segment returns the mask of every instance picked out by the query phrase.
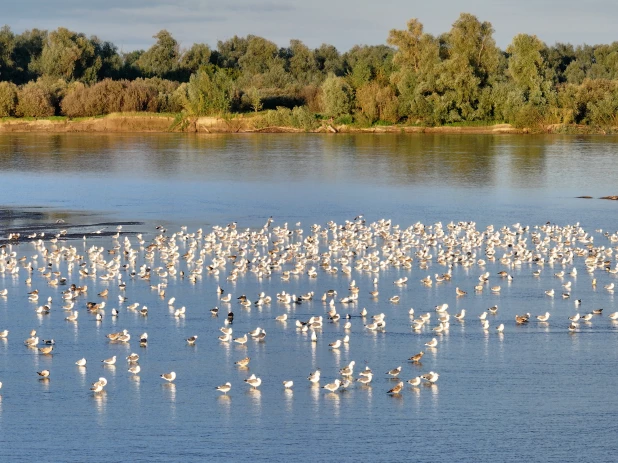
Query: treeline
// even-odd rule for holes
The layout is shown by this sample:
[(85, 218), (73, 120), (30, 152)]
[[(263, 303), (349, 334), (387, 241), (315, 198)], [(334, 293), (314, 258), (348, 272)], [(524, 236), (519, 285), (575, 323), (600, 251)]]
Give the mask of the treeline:
[(387, 45), (356, 46), (343, 54), (327, 43), (313, 50), (296, 39), (283, 49), (265, 38), (251, 35), (219, 41), (215, 50), (204, 44), (195, 44), (183, 50), (169, 32), (164, 30), (155, 35), (156, 42), (149, 49), (123, 53), (114, 44), (62, 28), (49, 32), (34, 29), (15, 35), (7, 25), (0, 30), (0, 117), (40, 117), (63, 115), (73, 117), (104, 115), (113, 112), (142, 111), (176, 113), (199, 116), (278, 109), (276, 113), (266, 113), (269, 120), (308, 127), (316, 124), (317, 116), (339, 122), (360, 124), (403, 123), (428, 125), (505, 122), (523, 127), (562, 123), (573, 123), (606, 126), (618, 126), (618, 41), (608, 45), (586, 45), (556, 44), (549, 47), (534, 35), (518, 34), (504, 51), (495, 45), (492, 25), (463, 12), (449, 31), (438, 36), (425, 33), (422, 24), (416, 18), (409, 21), (406, 29), (389, 31)]

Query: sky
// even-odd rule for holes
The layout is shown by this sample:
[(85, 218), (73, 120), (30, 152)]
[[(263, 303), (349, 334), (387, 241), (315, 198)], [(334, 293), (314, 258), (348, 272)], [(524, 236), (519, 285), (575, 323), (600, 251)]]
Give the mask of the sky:
[(479, 20), (492, 22), (495, 32), (494, 37), (498, 46), (504, 50), (517, 33), (534, 34), (549, 45), (559, 42), (567, 42), (575, 45), (609, 43), (618, 40), (618, 30), (615, 25), (618, 14), (618, 2), (614, 0), (425, 0), (383, 0), (377, 1), (355, 0), (136, 0), (21, 0), (4, 2), (0, 22), (9, 25), (15, 34), (34, 28), (51, 30), (64, 27), (112, 42), (123, 52), (149, 48), (154, 42), (152, 36), (162, 29), (167, 29), (185, 49), (196, 43), (205, 43), (214, 48), (218, 40), (225, 40), (234, 36), (258, 35), (286, 47), (291, 39), (299, 39), (313, 49), (324, 43), (335, 45), (342, 53), (355, 45), (385, 44), (390, 29), (405, 29), (408, 18), (419, 18), (426, 32), (436, 35), (448, 31), (461, 12), (473, 13)]

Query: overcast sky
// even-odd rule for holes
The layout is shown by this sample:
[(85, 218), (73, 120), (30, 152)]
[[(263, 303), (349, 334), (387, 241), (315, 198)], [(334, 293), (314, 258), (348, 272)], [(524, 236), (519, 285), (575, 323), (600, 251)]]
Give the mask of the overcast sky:
[(17, 33), (34, 28), (53, 30), (60, 26), (113, 42), (123, 51), (148, 48), (153, 42), (152, 36), (161, 29), (168, 29), (184, 48), (198, 41), (215, 47), (218, 40), (224, 40), (234, 36), (259, 35), (275, 42), (281, 46), (288, 45), (290, 39), (299, 39), (312, 48), (328, 42), (344, 52), (356, 44), (385, 44), (390, 28), (404, 29), (408, 18), (417, 18), (425, 25), (425, 31), (436, 35), (448, 31), (461, 12), (471, 13), (494, 26), (496, 43), (504, 50), (516, 33), (535, 34), (549, 45), (559, 42), (578, 44), (610, 43), (618, 39), (618, 0), (470, 0), (465, 2), (454, 0), (382, 0), (378, 1), (356, 0), (138, 0), (8, 0), (3, 2), (1, 20)]

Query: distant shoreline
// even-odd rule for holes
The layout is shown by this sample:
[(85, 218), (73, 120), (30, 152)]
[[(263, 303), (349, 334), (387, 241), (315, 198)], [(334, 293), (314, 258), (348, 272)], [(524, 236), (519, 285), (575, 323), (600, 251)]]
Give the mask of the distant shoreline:
[(275, 126), (269, 127), (255, 127), (252, 117), (217, 118), (213, 117), (189, 117), (182, 119), (169, 115), (160, 115), (151, 113), (137, 114), (118, 113), (105, 116), (73, 119), (69, 118), (40, 118), (36, 119), (16, 118), (0, 120), (0, 133), (171, 133), (210, 133), (214, 134), (235, 133), (364, 133), (381, 134), (385, 133), (406, 134), (424, 133), (433, 134), (523, 134), (538, 133), (561, 134), (607, 134), (616, 132), (572, 124), (558, 124), (531, 129), (523, 128), (516, 128), (509, 124), (498, 124), (486, 126), (445, 126), (429, 127), (401, 125), (363, 127), (331, 124), (325, 122), (316, 130), (305, 130), (300, 128)]

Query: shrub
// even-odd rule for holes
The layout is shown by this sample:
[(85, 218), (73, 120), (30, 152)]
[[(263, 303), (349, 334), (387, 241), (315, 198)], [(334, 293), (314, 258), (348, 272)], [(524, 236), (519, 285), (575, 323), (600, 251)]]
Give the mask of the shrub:
[(18, 100), (17, 97), (18, 93), (18, 89), (16, 85), (10, 82), (0, 82), (0, 117), (5, 117), (14, 116)]
[(19, 89), (18, 94), (18, 103), (15, 112), (17, 116), (28, 117), (47, 117), (55, 115), (55, 109), (52, 103), (52, 95), (34, 82), (30, 82)]

